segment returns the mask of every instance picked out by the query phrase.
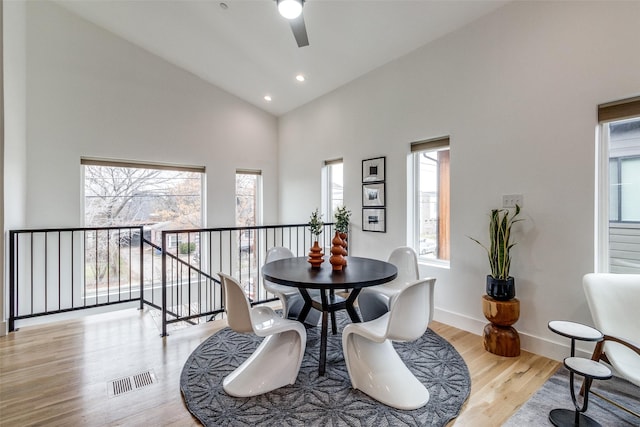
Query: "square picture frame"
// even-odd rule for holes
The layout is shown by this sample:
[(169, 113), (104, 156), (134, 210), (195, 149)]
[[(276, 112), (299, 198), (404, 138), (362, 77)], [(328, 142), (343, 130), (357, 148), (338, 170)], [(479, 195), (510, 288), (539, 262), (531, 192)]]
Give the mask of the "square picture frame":
[(362, 207), (385, 207), (385, 183), (371, 183), (369, 184), (362, 184)]
[(386, 232), (386, 210), (383, 208), (362, 208), (362, 230), (372, 232)]
[(385, 181), (385, 157), (377, 157), (379, 158), (366, 159), (362, 161), (362, 183)]

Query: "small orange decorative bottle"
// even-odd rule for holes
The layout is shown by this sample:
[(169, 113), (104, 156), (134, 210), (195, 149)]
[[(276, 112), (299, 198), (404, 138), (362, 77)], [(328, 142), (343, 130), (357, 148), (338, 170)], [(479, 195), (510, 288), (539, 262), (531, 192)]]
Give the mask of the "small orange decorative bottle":
[(324, 261), (322, 249), (319, 245), (318, 241), (316, 240), (313, 245), (311, 249), (310, 249), (308, 262), (311, 264), (312, 268), (319, 269), (321, 265)]
[(331, 256), (329, 260), (332, 265), (333, 271), (341, 271), (346, 264), (346, 260), (343, 256), (347, 253), (343, 247), (343, 241), (340, 236), (340, 234), (337, 230), (332, 241)]

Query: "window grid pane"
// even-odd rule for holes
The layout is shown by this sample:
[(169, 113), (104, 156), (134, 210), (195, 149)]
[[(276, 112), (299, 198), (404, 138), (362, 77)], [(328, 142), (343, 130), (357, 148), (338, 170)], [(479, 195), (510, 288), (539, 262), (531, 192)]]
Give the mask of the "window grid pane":
[(154, 230), (200, 228), (202, 224), (202, 173), (150, 168), (90, 165), (84, 165), (84, 221), (86, 226), (133, 226), (138, 225), (153, 226)]
[(627, 221), (640, 222), (640, 157), (623, 159), (620, 164), (621, 174), (620, 193), (621, 215), (622, 221)]
[(612, 273), (640, 273), (640, 118), (613, 121), (603, 125), (604, 140), (608, 142), (608, 159), (603, 159), (603, 164), (608, 165), (609, 169), (605, 177), (608, 177), (609, 200), (608, 221), (603, 222), (608, 224), (608, 251), (601, 252), (601, 256), (608, 258), (599, 264)]

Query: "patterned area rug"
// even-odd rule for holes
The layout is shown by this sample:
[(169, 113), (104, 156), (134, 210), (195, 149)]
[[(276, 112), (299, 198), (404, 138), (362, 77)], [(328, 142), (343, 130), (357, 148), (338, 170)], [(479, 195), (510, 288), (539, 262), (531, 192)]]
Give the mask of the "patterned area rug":
[[(502, 427), (540, 426), (551, 425), (548, 419), (550, 411), (557, 408), (570, 409), (574, 408), (570, 395), (568, 370), (562, 366)], [(636, 412), (640, 413), (640, 388), (621, 378), (614, 377), (609, 380), (593, 380), (592, 389)], [(590, 395), (586, 415), (592, 418), (603, 426), (640, 426), (640, 419), (624, 411), (594, 395)], [(582, 383), (582, 377), (576, 376), (575, 386), (577, 391)]]
[(410, 343), (394, 343), (396, 349), (409, 368), (430, 392), (430, 400), (424, 407), (409, 411), (397, 410), (377, 402), (358, 390), (352, 389), (343, 357), (340, 332), (348, 321), (345, 313), (337, 312), (338, 334), (334, 336), (329, 332), (327, 347), (327, 361), (325, 377), (318, 376), (320, 328), (307, 329), (307, 348), (296, 383), (259, 396), (248, 398), (235, 398), (225, 394), (221, 381), (254, 351), (261, 339), (252, 334), (237, 334), (227, 327), (208, 338), (187, 359), (181, 375), (181, 390), (189, 411), (206, 426), (435, 426), (442, 426), (457, 416), (470, 391), (470, 378), (467, 366), (460, 355), (446, 340), (429, 330), (418, 340)]

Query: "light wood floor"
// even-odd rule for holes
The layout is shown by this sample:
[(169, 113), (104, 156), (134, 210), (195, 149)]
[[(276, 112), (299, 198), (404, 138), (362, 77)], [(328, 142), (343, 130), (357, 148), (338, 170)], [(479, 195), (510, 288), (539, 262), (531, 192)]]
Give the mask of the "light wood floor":
[[(193, 426), (200, 425), (188, 412), (183, 402), (179, 388), (179, 378), (184, 362), (197, 345), (226, 324), (222, 320), (171, 332), (170, 337), (160, 338), (158, 328), (148, 311), (126, 310), (81, 319), (23, 328), (0, 339), (0, 426), (46, 425), (51, 426)], [(472, 382), (471, 394), (460, 415), (451, 425), (460, 426), (499, 426), (526, 401), (559, 367), (557, 362), (526, 352), (517, 358), (506, 358), (493, 355), (483, 349), (480, 337), (434, 321), (431, 328), (452, 343), (464, 358), (470, 370)], [(115, 397), (108, 397), (107, 382), (116, 379), (140, 373), (149, 369), (153, 370), (159, 382), (148, 387)]]

